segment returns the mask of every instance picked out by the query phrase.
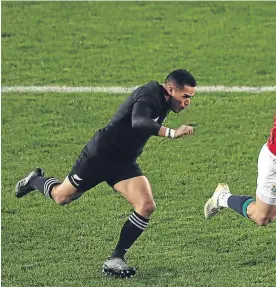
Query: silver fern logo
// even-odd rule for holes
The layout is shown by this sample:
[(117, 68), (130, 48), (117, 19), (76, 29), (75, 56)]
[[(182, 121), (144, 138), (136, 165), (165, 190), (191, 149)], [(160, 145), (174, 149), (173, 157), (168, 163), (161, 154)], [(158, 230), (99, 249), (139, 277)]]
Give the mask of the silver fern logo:
[(76, 174), (75, 174), (71, 176), (71, 179), (76, 186), (79, 186), (81, 182), (80, 181), (84, 180), (82, 179)]

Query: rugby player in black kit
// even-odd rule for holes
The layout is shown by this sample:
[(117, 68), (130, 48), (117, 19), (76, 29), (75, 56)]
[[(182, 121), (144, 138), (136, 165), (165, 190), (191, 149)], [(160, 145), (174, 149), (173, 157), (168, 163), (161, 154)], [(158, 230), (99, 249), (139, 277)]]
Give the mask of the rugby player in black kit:
[(18, 182), (15, 189), (15, 195), (19, 198), (34, 190), (38, 190), (45, 196), (54, 200), (57, 204), (65, 205), (77, 199), (88, 190), (105, 181), (115, 190), (121, 193), (133, 207), (134, 211), (122, 227), (118, 242), (113, 252), (103, 265), (103, 273), (123, 278), (130, 278), (136, 273), (136, 269), (127, 265), (125, 255), (128, 250), (147, 227), (151, 215), (156, 209), (150, 184), (135, 160), (141, 153), (145, 144), (151, 135), (176, 139), (193, 133), (193, 127), (184, 125), (174, 129), (161, 125), (171, 110), (176, 113), (186, 108), (195, 94), (196, 80), (187, 70), (179, 69), (171, 72), (166, 78), (163, 84), (154, 81), (139, 87), (134, 91), (121, 106), (105, 128), (98, 130), (85, 146), (76, 161), (71, 171), (63, 182), (53, 177), (44, 177), (44, 171), (40, 167), (33, 170), (29, 175)]

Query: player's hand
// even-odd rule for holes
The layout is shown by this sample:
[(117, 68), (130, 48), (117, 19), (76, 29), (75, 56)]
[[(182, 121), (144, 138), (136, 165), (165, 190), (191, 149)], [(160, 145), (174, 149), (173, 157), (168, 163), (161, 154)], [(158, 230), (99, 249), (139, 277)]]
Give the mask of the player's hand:
[(190, 126), (183, 125), (181, 126), (175, 130), (174, 138), (179, 138), (186, 135), (190, 135), (193, 134), (193, 128), (194, 127)]

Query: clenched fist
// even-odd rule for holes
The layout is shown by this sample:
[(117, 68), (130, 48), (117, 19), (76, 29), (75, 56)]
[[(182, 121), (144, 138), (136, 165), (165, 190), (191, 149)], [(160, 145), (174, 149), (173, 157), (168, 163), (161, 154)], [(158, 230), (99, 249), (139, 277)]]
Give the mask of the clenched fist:
[(191, 135), (193, 132), (193, 128), (194, 127), (190, 126), (183, 125), (181, 126), (175, 130), (174, 137), (175, 138), (179, 138), (185, 135)]

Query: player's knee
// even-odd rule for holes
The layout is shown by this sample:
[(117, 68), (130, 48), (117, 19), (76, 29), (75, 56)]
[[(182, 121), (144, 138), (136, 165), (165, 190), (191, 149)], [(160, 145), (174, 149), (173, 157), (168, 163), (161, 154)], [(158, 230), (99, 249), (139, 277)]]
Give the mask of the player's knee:
[(69, 204), (71, 202), (72, 202), (71, 196), (70, 198), (69, 196), (62, 194), (58, 194), (58, 193), (54, 196), (53, 200), (54, 199), (57, 204), (63, 206)]
[(59, 205), (63, 206), (68, 204), (72, 202), (72, 196), (70, 192), (71, 191), (69, 191), (61, 185), (58, 186), (52, 190), (51, 195), (54, 201)]
[(156, 209), (156, 205), (154, 201), (150, 201), (152, 202), (146, 202), (141, 205), (140, 205), (138, 209), (139, 209), (138, 213), (142, 216), (147, 217), (151, 215)]
[(259, 215), (255, 220), (256, 224), (257, 224), (261, 226), (265, 226), (269, 223), (273, 221), (273, 218), (268, 217), (264, 215)]
[(68, 204), (73, 200), (71, 200), (67, 198), (61, 197), (57, 197), (59, 198), (55, 198), (55, 202), (59, 205), (63, 206)]

